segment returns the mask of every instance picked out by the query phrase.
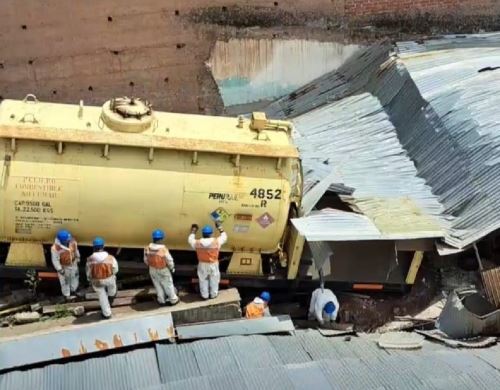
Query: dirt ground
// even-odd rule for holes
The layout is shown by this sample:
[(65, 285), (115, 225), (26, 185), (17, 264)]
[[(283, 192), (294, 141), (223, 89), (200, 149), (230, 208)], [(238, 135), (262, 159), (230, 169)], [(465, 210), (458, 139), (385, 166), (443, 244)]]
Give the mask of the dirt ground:
[(372, 332), (379, 327), (392, 320), (396, 316), (414, 315), (421, 311), (431, 304), (438, 293), (440, 293), (440, 279), (438, 270), (425, 261), (420, 270), (414, 285), (407, 294), (372, 294), (365, 297), (361, 294), (339, 294), (338, 298), (341, 308), (340, 314), (341, 322), (346, 322), (353, 323), (357, 331)]

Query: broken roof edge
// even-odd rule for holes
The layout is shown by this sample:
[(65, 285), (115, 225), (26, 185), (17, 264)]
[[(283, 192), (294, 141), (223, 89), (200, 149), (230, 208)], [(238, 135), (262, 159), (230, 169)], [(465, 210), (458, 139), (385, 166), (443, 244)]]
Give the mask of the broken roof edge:
[(370, 218), (366, 215), (343, 211), (336, 209), (328, 208), (313, 212), (309, 215), (301, 218), (293, 218), (291, 221), (300, 234), (305, 236), (306, 240), (311, 242), (324, 241), (364, 241), (383, 240), (390, 241), (407, 240), (429, 238), (443, 238), (445, 233), (441, 230), (425, 230), (402, 233), (385, 233), (379, 230)]

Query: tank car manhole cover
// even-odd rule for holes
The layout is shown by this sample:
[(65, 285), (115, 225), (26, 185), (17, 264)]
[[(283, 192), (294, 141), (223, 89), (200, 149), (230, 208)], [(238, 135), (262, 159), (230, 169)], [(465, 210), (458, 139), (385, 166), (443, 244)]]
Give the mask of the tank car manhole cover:
[(265, 212), (265, 213), (256, 219), (257, 223), (264, 229), (271, 225), (275, 221), (273, 217), (267, 212)]

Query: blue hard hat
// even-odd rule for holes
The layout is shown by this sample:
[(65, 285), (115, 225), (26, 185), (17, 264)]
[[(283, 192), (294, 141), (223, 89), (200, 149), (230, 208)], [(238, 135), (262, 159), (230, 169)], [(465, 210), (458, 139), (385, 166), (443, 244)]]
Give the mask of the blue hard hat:
[(96, 248), (100, 248), (104, 247), (105, 242), (103, 238), (99, 237), (95, 237), (93, 241), (93, 247)]
[(332, 302), (327, 302), (329, 303), (325, 304), (324, 309), (325, 313), (329, 314), (330, 315), (334, 313), (336, 307), (334, 303)]
[(66, 230), (63, 229), (63, 230), (58, 231), (57, 235), (57, 239), (62, 243), (66, 243), (70, 241), (72, 237), (70, 232)]
[(260, 295), (260, 297), (263, 301), (268, 302), (271, 300), (271, 294), (269, 292), (265, 291), (263, 291)]
[(164, 231), (160, 229), (157, 229), (152, 232), (152, 239), (155, 240), (161, 240), (165, 238), (165, 235)]
[(209, 235), (213, 234), (213, 230), (211, 226), (209, 225), (205, 225), (202, 229), (202, 234), (205, 235)]

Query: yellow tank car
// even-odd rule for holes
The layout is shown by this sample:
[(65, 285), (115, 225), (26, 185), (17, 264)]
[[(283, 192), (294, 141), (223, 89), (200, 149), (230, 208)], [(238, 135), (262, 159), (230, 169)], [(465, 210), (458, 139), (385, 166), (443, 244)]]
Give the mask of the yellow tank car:
[(70, 229), (82, 245), (90, 245), (93, 237), (99, 235), (106, 238), (107, 245), (119, 248), (142, 248), (149, 240), (150, 232), (156, 228), (166, 229), (168, 247), (174, 250), (188, 250), (187, 237), (192, 223), (213, 224), (211, 215), (219, 215), (230, 238), (225, 249), (234, 253), (227, 272), (254, 275), (262, 274), (261, 254), (277, 254), (285, 264), (288, 258), (288, 278), (295, 278), (303, 241), (290, 226), (288, 213), (300, 204), (302, 186), (299, 154), (291, 139), (291, 123), (268, 120), (263, 113), (254, 113), (250, 119), (154, 112), (147, 101), (127, 97), (112, 99), (100, 107), (39, 102), (32, 94), (22, 101), (4, 100), (0, 105), (0, 136), (2, 140), (0, 158), (0, 240), (11, 244), (8, 262), (15, 264), (28, 257), (35, 262), (37, 248), (52, 242), (57, 231), (62, 228)]

